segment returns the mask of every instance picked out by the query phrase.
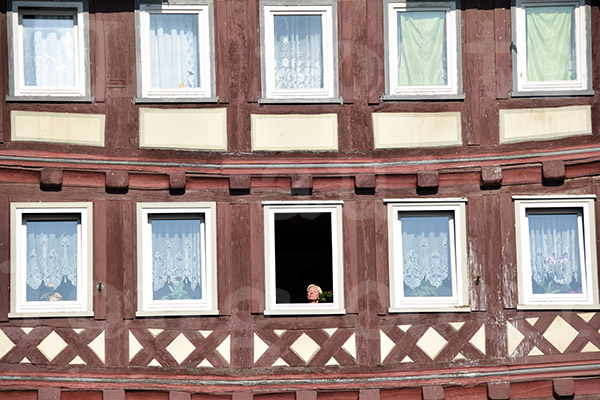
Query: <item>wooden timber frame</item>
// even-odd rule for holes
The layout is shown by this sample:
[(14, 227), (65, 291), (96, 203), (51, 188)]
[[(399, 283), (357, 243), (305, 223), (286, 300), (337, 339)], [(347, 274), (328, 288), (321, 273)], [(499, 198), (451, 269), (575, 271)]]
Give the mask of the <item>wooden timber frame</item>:
[[(600, 309), (519, 309), (514, 196), (600, 196), (600, 40), (600, 0), (590, 2), (592, 94), (544, 97), (512, 97), (511, 4), (508, 0), (464, 0), (460, 3), (463, 99), (381, 101), (385, 88), (383, 0), (337, 0), (339, 91), (343, 104), (260, 104), (261, 88), (259, 0), (214, 0), (214, 41), (217, 102), (136, 104), (136, 59), (134, 1), (89, 0), (90, 102), (0, 100), (0, 348), (0, 399), (93, 400), (218, 400), (550, 399), (594, 399), (600, 397)], [(93, 211), (93, 317), (10, 318), (11, 204), (18, 202), (92, 202)], [(136, 205), (141, 202), (216, 202), (218, 315), (138, 317)], [(344, 315), (265, 315), (265, 270), (263, 201), (342, 201)], [(390, 312), (387, 209), (384, 199), (455, 199), (466, 199), (468, 312)], [(227, 151), (143, 149), (139, 146), (140, 109), (227, 109)], [(251, 115), (336, 114), (338, 130), (337, 151), (252, 151)], [(375, 149), (373, 114), (460, 112), (460, 146)], [(591, 134), (504, 144), (500, 139), (500, 110), (555, 108), (570, 106), (590, 107)], [(16, 111), (105, 115), (104, 146), (13, 140), (11, 118)], [(7, 8), (0, 5), (0, 90), (9, 94)], [(300, 339), (314, 342), (314, 353), (304, 359), (293, 348)], [(50, 337), (64, 344), (53, 358), (39, 348)], [(178, 339), (192, 348), (181, 361), (171, 346)], [(432, 333), (443, 344), (437, 352), (424, 351)], [(547, 335), (553, 328), (571, 339), (566, 343)], [(595, 236), (600, 239), (600, 213), (596, 202)]]

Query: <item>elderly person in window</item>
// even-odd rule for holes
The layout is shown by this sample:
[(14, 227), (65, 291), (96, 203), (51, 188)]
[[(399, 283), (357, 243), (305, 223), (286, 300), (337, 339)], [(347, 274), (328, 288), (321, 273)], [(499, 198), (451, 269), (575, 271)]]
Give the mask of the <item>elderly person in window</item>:
[(314, 284), (310, 284), (307, 288), (307, 297), (308, 303), (319, 303), (319, 298), (322, 293), (322, 289), (318, 286)]

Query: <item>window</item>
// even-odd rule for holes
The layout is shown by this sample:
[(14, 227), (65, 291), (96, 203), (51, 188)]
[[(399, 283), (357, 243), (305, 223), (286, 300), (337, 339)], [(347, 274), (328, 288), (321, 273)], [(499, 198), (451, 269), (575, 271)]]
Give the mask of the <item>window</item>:
[(36, 316), (83, 316), (92, 315), (92, 203), (11, 203), (11, 317)]
[(563, 95), (565, 91), (582, 91), (590, 89), (590, 39), (588, 7), (584, 0), (562, 1), (518, 0), (513, 8), (513, 66), (515, 70), (515, 92), (538, 92), (545, 96), (556, 92)]
[(390, 272), (390, 312), (423, 311), (468, 311), (467, 292), (468, 288), (467, 273), (465, 215), (465, 199), (445, 199), (437, 201), (408, 200), (385, 200), (388, 205)]
[(186, 315), (217, 314), (216, 259), (216, 235), (215, 214), (216, 207), (214, 203), (138, 203), (137, 210), (138, 234), (138, 315)]
[(171, 0), (168, 4), (153, 2), (142, 3), (136, 13), (138, 28), (138, 98), (194, 99), (216, 100), (214, 79), (213, 0), (206, 0), (200, 3), (177, 4)]
[(72, 98), (86, 98), (90, 96), (89, 87), (89, 50), (87, 1), (51, 1), (9, 1), (8, 25), (9, 41), (10, 95), (17, 97)]
[(523, 307), (548, 308), (597, 306), (598, 302), (594, 215), (594, 196), (581, 196), (570, 198), (547, 197), (549, 198), (514, 197), (516, 208), (516, 226), (519, 290), (519, 305)]
[[(264, 202), (265, 231), (266, 295), (266, 307), (265, 314), (292, 314), (296, 313), (317, 314), (327, 314), (344, 313), (342, 239), (341, 202), (305, 202), (299, 203), (277, 202)], [(315, 304), (307, 302), (307, 290), (309, 285), (318, 285), (322, 291), (321, 301)]]
[(387, 97), (457, 95), (462, 91), (460, 73), (460, 13), (454, 1), (436, 1), (426, 2), (410, 0), (401, 2), (386, 0), (384, 8), (386, 21), (385, 25), (386, 49), (386, 89)]
[(300, 6), (301, 2), (284, 2), (277, 0), (261, 0), (261, 38), (263, 71), (262, 76), (263, 96), (267, 99), (285, 99), (300, 100), (316, 99), (338, 101), (337, 97), (337, 41), (336, 0), (312, 1)]

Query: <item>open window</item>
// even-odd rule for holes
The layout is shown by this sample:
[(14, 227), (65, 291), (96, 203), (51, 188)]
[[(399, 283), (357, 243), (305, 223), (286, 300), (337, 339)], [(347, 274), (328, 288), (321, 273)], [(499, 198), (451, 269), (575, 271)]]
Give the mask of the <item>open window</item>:
[[(343, 278), (341, 202), (307, 202), (297, 203), (275, 202), (264, 202), (265, 229), (266, 299), (265, 314), (292, 314), (296, 313), (317, 314), (327, 314), (344, 313)], [(307, 292), (309, 285), (318, 285), (322, 292), (319, 303), (308, 303)]]
[(455, 1), (424, 1), (414, 0), (398, 1), (386, 0), (384, 5), (386, 50), (386, 95), (384, 99), (419, 97), (462, 96), (461, 71), (460, 10), (457, 9)]
[(92, 316), (92, 203), (11, 203), (11, 317), (80, 316)]
[(565, 198), (551, 197), (527, 197), (515, 196), (517, 250), (519, 289), (519, 306), (533, 308), (598, 307), (598, 290), (595, 235), (594, 196), (582, 196)]
[(206, 101), (216, 101), (214, 69), (213, 8), (213, 0), (200, 0), (196, 2), (172, 1), (167, 2), (155, 1), (140, 1), (136, 12), (138, 55), (138, 100), (151, 99), (179, 99), (189, 101), (195, 99)]
[(190, 315), (217, 314), (216, 257), (216, 237), (215, 214), (216, 207), (214, 203), (137, 203), (138, 237), (138, 316), (155, 315)]
[(88, 12), (87, 1), (9, 1), (8, 18), (9, 44), (10, 96), (26, 98), (41, 97), (47, 99), (60, 98), (79, 99), (90, 99)]
[(261, 33), (263, 101), (272, 99), (303, 101), (339, 101), (338, 97), (337, 62), (337, 27), (336, 0), (308, 1), (295, 1), (261, 0)]
[(460, 199), (421, 201), (412, 199), (402, 200), (384, 200), (388, 205), (390, 272), (390, 312), (427, 311), (469, 311), (467, 294), (468, 288), (467, 271), (465, 217), (465, 200)]
[(590, 90), (591, 81), (589, 7), (584, 0), (559, 1), (537, 0), (517, 0), (512, 10), (513, 20), (513, 41), (514, 95), (568, 95), (570, 91), (575, 94)]

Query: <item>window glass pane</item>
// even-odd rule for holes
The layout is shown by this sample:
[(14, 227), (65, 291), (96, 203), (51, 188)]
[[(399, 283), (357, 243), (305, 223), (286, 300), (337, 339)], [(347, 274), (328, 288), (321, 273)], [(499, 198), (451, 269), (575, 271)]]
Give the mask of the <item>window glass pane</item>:
[(307, 285), (314, 284), (320, 286), (323, 291), (331, 291), (333, 287), (333, 268), (331, 213), (327, 212), (275, 213), (275, 257), (276, 303), (307, 303)]
[(405, 297), (411, 297), (452, 296), (451, 252), (449, 230), (451, 215), (445, 214), (430, 216), (412, 216), (404, 214), (400, 216), (402, 234), (403, 280)]
[(194, 14), (150, 14), (150, 56), (151, 84), (153, 88), (169, 89), (180, 88), (200, 88), (199, 59), (198, 15)]
[(447, 65), (446, 42), (445, 11), (412, 11), (410, 12), (398, 12), (397, 18), (398, 30), (398, 86), (443, 85), (447, 85)]
[(152, 238), (152, 272), (153, 300), (167, 300), (202, 299), (202, 278), (201, 231), (202, 218), (151, 218)]
[(323, 68), (323, 37), (321, 15), (274, 15), (275, 69), (275, 88), (280, 89), (316, 89), (324, 87)]
[(569, 6), (545, 7), (526, 7), (527, 54), (527, 80), (532, 81), (563, 81), (576, 79), (574, 19), (574, 6)]
[(580, 240), (578, 226), (578, 213), (558, 213), (556, 214), (528, 214), (529, 226), (530, 258), (532, 277), (532, 290), (534, 294), (582, 293), (582, 289), (579, 246)]
[(26, 86), (57, 86), (75, 86), (75, 55), (74, 20), (72, 16), (24, 15), (22, 20), (23, 30), (24, 77)]
[(25, 221), (27, 230), (26, 295), (27, 301), (77, 301), (78, 270), (78, 251), (77, 228), (78, 222), (74, 220), (39, 220), (29, 219)]

